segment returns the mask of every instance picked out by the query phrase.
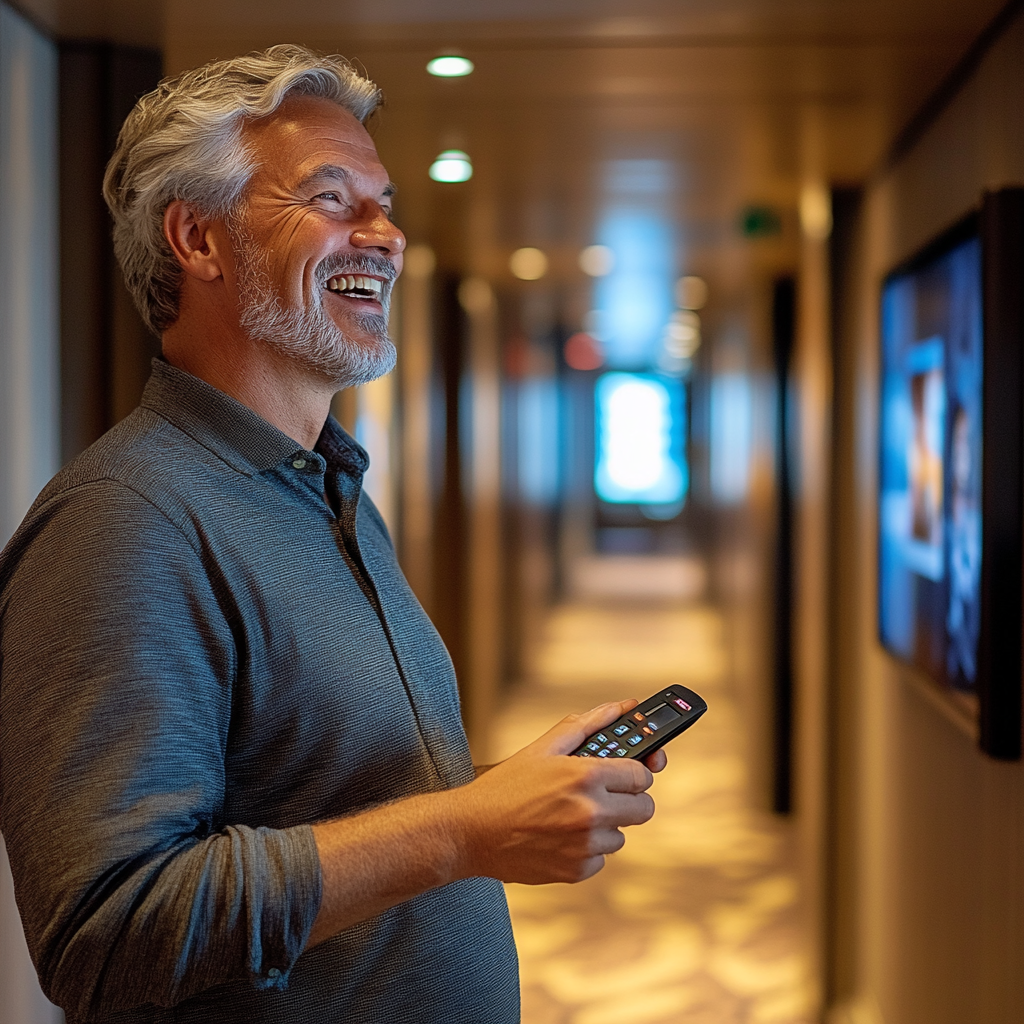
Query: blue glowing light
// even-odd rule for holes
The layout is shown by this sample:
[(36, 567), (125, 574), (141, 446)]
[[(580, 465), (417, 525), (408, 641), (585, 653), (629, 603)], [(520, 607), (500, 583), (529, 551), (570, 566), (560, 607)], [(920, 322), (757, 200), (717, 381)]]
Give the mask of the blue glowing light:
[(720, 373), (712, 379), (710, 393), (710, 484), (713, 497), (721, 504), (739, 504), (747, 498), (751, 466), (753, 432), (753, 399), (749, 377), (742, 372)]
[(597, 239), (615, 255), (611, 272), (595, 281), (595, 307), (599, 313), (608, 366), (626, 369), (653, 366), (665, 328), (673, 312), (674, 250), (671, 225), (657, 214), (627, 209), (616, 209), (608, 211), (600, 226)]
[(645, 374), (625, 373), (606, 373), (598, 379), (595, 393), (598, 435), (595, 486), (598, 496), (606, 502), (652, 505), (679, 504), (688, 491), (689, 476), (683, 443), (685, 435), (684, 390), (679, 382)]

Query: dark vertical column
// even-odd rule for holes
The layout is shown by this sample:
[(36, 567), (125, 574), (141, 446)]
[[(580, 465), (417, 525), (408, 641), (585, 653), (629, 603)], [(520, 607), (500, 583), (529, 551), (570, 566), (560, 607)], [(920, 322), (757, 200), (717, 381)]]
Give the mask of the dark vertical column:
[(772, 302), (772, 338), (776, 393), (775, 449), (776, 453), (776, 522), (774, 592), (773, 708), (772, 739), (773, 762), (772, 801), (773, 811), (788, 814), (792, 806), (793, 652), (792, 648), (793, 584), (793, 463), (791, 449), (790, 369), (795, 339), (796, 309), (796, 287), (793, 278), (783, 278), (775, 283)]
[(64, 462), (88, 446), (111, 425), (109, 324), (111, 298), (109, 284), (113, 260), (109, 218), (99, 187), (108, 155), (106, 133), (100, 129), (105, 102), (106, 84), (104, 49), (93, 44), (63, 44), (59, 54), (60, 209), (61, 451)]
[(991, 756), (1014, 760), (1021, 756), (1022, 588), (1024, 511), (1024, 468), (1021, 461), (1024, 442), (1024, 210), (1024, 188), (1011, 188), (985, 194), (981, 216), (984, 338), (982, 496), (983, 547), (981, 581), (982, 604), (979, 661), (980, 745)]
[(434, 520), (434, 564), (431, 611), (433, 620), (447, 647), (461, 682), (466, 670), (466, 645), (465, 630), (467, 587), (467, 522), (463, 481), (463, 457), (462, 434), (466, 427), (461, 416), (462, 381), (466, 370), (465, 317), (458, 299), (459, 278), (440, 274), (434, 307), (436, 322), (435, 379), (437, 414), (432, 417), (438, 433), (431, 439), (438, 471), (431, 475), (440, 481)]
[(828, 576), (829, 580), (827, 725), (824, 884), (824, 1003), (829, 1007), (855, 997), (858, 983), (858, 886), (859, 882), (857, 796), (859, 774), (857, 721), (861, 689), (859, 666), (864, 653), (860, 648), (860, 611), (857, 590), (849, 584), (859, 574), (856, 545), (850, 542), (857, 532), (858, 483), (855, 467), (857, 413), (855, 393), (859, 353), (857, 333), (859, 241), (863, 195), (861, 188), (834, 189), (832, 195), (833, 224), (829, 252), (833, 385), (832, 428), (833, 455), (830, 474)]
[(103, 44), (73, 42), (60, 44), (60, 216), (62, 457), (65, 461), (81, 451), (136, 405), (149, 370), (150, 357), (159, 351), (159, 343), (144, 326), (125, 289), (113, 254), (110, 219), (102, 198), (102, 177), (121, 124), (138, 97), (154, 87), (162, 74), (160, 53)]
[[(149, 376), (151, 359), (160, 352), (160, 342), (143, 323), (126, 288), (119, 267), (114, 263), (110, 279), (111, 299), (110, 307), (111, 371), (111, 413), (113, 422), (117, 422), (133, 410), (140, 400), (142, 391)], [(159, 52), (137, 48), (114, 46), (109, 49), (108, 61), (105, 134), (108, 150), (112, 153), (122, 124), (139, 97), (152, 90), (162, 77), (162, 58)]]

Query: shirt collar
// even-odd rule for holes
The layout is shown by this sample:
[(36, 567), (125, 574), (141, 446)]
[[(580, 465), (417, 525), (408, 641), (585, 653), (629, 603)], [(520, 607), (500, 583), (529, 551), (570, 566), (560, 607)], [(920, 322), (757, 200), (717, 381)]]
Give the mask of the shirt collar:
[[(142, 395), (141, 406), (153, 411), (176, 426), (236, 470), (250, 476), (269, 470), (286, 461), (291, 462), (299, 454), (310, 455), (298, 443), (246, 406), (202, 380), (173, 366), (160, 357), (152, 360), (152, 373)], [(331, 470), (344, 472), (361, 477), (370, 463), (367, 454), (340, 426), (332, 417), (328, 417), (315, 448)]]

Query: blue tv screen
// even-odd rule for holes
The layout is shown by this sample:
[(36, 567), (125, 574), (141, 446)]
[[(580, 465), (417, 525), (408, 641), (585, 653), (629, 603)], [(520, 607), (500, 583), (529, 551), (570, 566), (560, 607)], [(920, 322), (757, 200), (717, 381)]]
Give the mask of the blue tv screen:
[(881, 642), (891, 653), (922, 670), (938, 683), (971, 693), (977, 684), (982, 542), (981, 465), (983, 454), (982, 421), (982, 283), (981, 248), (976, 225), (966, 224), (885, 279), (881, 303), (881, 366), (879, 520), (879, 625)]

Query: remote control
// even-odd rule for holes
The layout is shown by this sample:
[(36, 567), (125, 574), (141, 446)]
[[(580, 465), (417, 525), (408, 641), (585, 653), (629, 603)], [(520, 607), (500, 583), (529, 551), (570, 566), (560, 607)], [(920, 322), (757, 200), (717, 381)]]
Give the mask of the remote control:
[(681, 686), (672, 686), (641, 702), (638, 706), (590, 737), (571, 756), (611, 758), (617, 757), (639, 759), (655, 751), (696, 722), (707, 710), (707, 703), (692, 690)]

